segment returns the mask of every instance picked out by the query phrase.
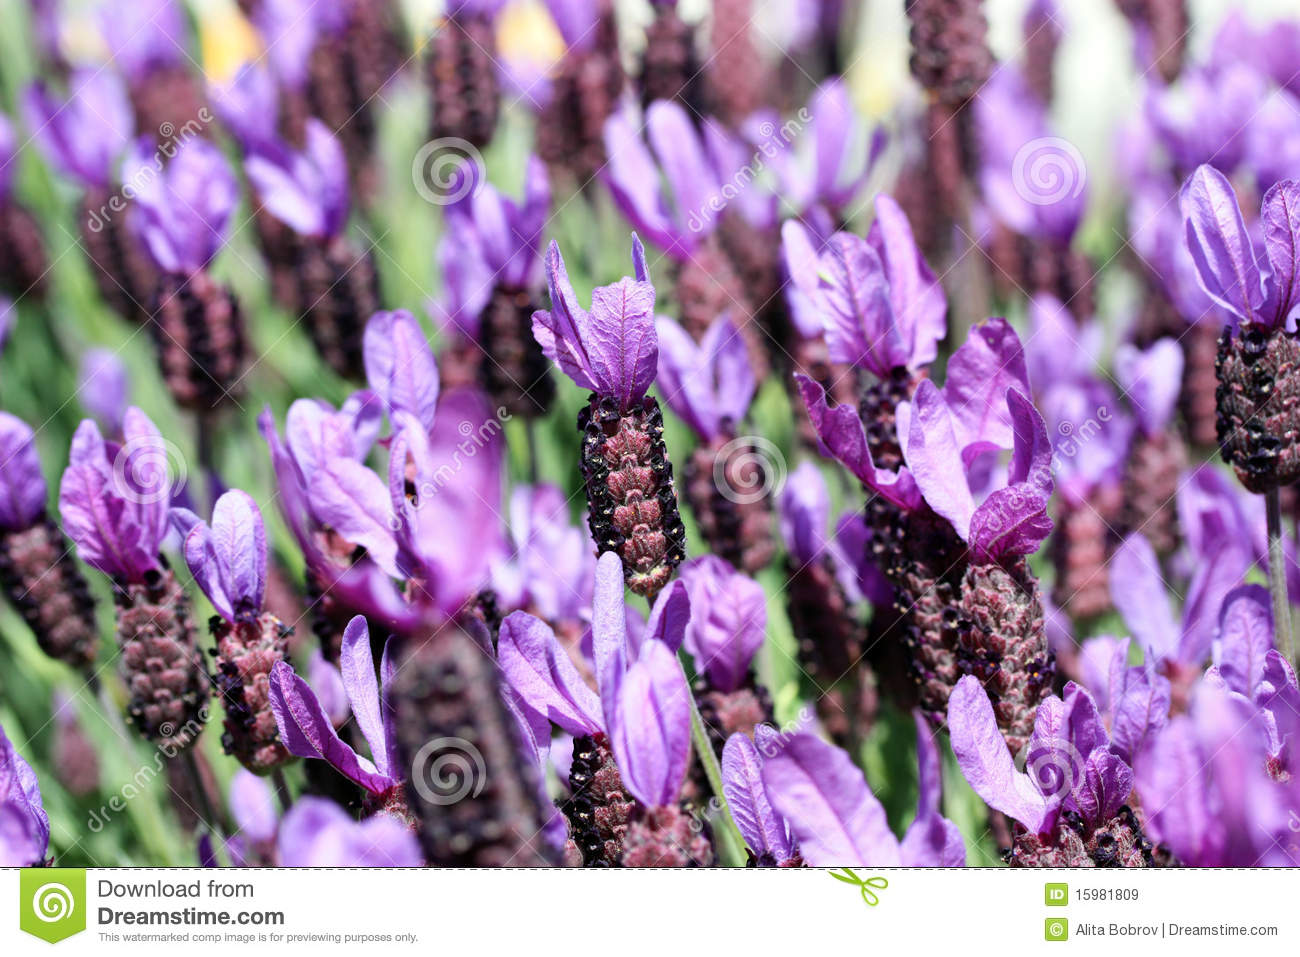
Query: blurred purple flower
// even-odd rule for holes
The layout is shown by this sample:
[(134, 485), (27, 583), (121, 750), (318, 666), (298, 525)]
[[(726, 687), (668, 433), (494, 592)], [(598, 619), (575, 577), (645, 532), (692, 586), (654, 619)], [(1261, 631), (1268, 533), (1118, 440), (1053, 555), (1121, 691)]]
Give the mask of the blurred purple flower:
[(86, 351), (82, 357), (77, 395), (81, 404), (97, 421), (104, 432), (114, 436), (121, 433), (127, 406), (129, 402), (129, 384), (127, 370), (116, 352), (101, 348), (94, 348)]
[(321, 238), (338, 237), (346, 227), (349, 208), (348, 168), (342, 145), (323, 123), (310, 118), (305, 125), (305, 148), (298, 152), (280, 141), (258, 142), (245, 158), (244, 169), (262, 207), (300, 235)]
[(660, 345), (658, 375), (659, 392), (671, 409), (691, 427), (702, 440), (708, 442), (734, 430), (745, 417), (756, 388), (756, 382), (745, 343), (725, 312), (710, 325), (702, 341), (697, 344), (677, 321), (661, 316), (656, 325)]
[(35, 436), (29, 425), (11, 414), (0, 411), (0, 531), (19, 531), (29, 528), (45, 511), (47, 490), (35, 444)]
[(223, 493), (214, 506), (211, 528), (200, 520), (189, 530), (184, 542), (185, 559), (195, 579), (218, 613), (229, 622), (252, 621), (261, 614), (265, 595), (267, 567), (267, 548), (265, 528), (260, 510), (251, 496), (239, 489)]
[(680, 579), (685, 583), (690, 601), (690, 620), (686, 627), (684, 645), (694, 658), (697, 670), (706, 674), (711, 689), (723, 692), (734, 692), (746, 682), (751, 664), (766, 637), (767, 616), (765, 591), (757, 581), (736, 571), (724, 560), (711, 554), (687, 561), (680, 567)]
[(25, 91), (22, 102), (23, 117), (36, 145), (51, 165), (83, 186), (99, 189), (110, 189), (115, 177), (117, 160), (123, 155), (135, 132), (134, 119), (126, 89), (117, 73), (106, 67), (76, 69), (69, 78), (68, 87), (70, 92), (66, 100), (57, 99), (43, 81), (36, 81)]
[(773, 808), (762, 779), (763, 754), (775, 751), (778, 746), (776, 732), (766, 725), (758, 725), (755, 730), (758, 748), (746, 733), (736, 732), (728, 738), (724, 747), (721, 762), (724, 796), (733, 819), (745, 840), (758, 866), (793, 866), (800, 861), (798, 848), (787, 823)]
[(26, 867), (43, 865), (49, 848), (50, 824), (44, 808), (37, 778), (30, 765), (17, 753), (2, 727), (0, 727), (0, 867)]

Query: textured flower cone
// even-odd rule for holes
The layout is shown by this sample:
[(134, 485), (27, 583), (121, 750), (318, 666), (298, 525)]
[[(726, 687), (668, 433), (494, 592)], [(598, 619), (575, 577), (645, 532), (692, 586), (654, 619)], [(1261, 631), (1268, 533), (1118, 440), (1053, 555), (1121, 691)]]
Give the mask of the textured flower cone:
[(26, 530), (0, 533), (0, 584), (35, 636), (40, 647), (47, 655), (78, 669), (88, 668), (96, 657), (98, 638), (94, 601), (73, 555), (72, 547), (53, 520), (47, 514)]
[(1052, 595), (1053, 603), (1079, 622), (1094, 619), (1111, 609), (1108, 562), (1116, 537), (1111, 528), (1120, 526), (1124, 494), (1118, 487), (1096, 489), (1088, 500), (1076, 503), (1061, 499), (1050, 547), (1055, 573)]
[(712, 688), (706, 678), (702, 676), (696, 681), (693, 691), (706, 732), (716, 754), (720, 757), (727, 739), (734, 733), (744, 733), (752, 737), (754, 729), (758, 724), (773, 722), (774, 712), (770, 692), (751, 676), (745, 684), (733, 691), (725, 692)]
[(1186, 46), (1191, 27), (1186, 0), (1119, 0), (1119, 8), (1130, 20), (1149, 31), (1149, 40), (1155, 60), (1155, 66), (1164, 83), (1172, 83), (1181, 72), (1186, 52)]
[(867, 503), (867, 519), (872, 531), (872, 559), (895, 587), (898, 633), (909, 654), (909, 667), (916, 687), (917, 703), (937, 728), (946, 721), (947, 702), (952, 689), (964, 673), (958, 655), (962, 583), (967, 567), (966, 547), (947, 522), (925, 508), (906, 513), (878, 498)]
[(925, 114), (926, 128), (926, 167), (930, 177), (930, 200), (948, 221), (961, 221), (965, 216), (968, 205), (968, 181), (971, 173), (978, 168), (978, 155), (973, 127), (973, 111), (965, 105), (952, 105), (937, 101), (930, 104)]
[(991, 263), (994, 293), (1002, 300), (1013, 300), (1030, 285), (1025, 272), (1024, 238), (1002, 223), (995, 222), (989, 239), (987, 252)]
[(696, 47), (694, 27), (682, 20), (672, 5), (655, 6), (655, 18), (647, 27), (640, 80), (642, 105), (646, 106), (657, 100), (676, 100), (691, 110), (698, 111), (701, 106), (701, 69)]
[(204, 271), (189, 276), (167, 275), (162, 278), (151, 316), (150, 324), (164, 381), (178, 406), (198, 412), (209, 412), (231, 399), (245, 367), (246, 343), (242, 312), (232, 293)]
[(215, 685), (225, 711), (224, 731), (222, 741), (225, 752), (234, 757), (247, 769), (257, 774), (265, 774), (290, 760), (290, 755), (280, 742), (276, 720), (270, 706), (269, 691), (269, 674), (275, 663), (285, 659), (292, 628), (271, 614), (265, 613), (256, 620), (232, 624), (219, 618), (213, 618), (212, 632), (216, 642), (214, 653), (216, 668)]
[(854, 751), (872, 730), (879, 715), (880, 694), (874, 670), (865, 661), (853, 670), (849, 678), (835, 687), (827, 688), (816, 696), (815, 705), (818, 717), (831, 740), (847, 750)]
[(346, 238), (339, 237), (325, 245), (308, 239), (300, 245), (297, 275), (297, 309), (319, 354), (340, 377), (356, 380), (364, 379), (362, 340), (365, 324), (381, 306), (378, 274), (371, 251), (359, 251)]
[(901, 169), (894, 187), (894, 197), (905, 214), (910, 225), (916, 242), (929, 261), (936, 261), (941, 248), (944, 235), (943, 225), (934, 201), (933, 182), (929, 165), (928, 147), (921, 156), (910, 160)]
[(1124, 804), (1114, 818), (1095, 828), (1088, 826), (1076, 812), (1067, 812), (1055, 826), (1050, 842), (1045, 842), (1040, 836), (1028, 833), (1022, 825), (1015, 824), (1013, 846), (1004, 852), (1005, 862), (1012, 867), (1176, 867), (1180, 865), (1164, 847), (1154, 847), (1143, 831), (1139, 817), (1130, 807)]
[(1055, 668), (1047, 643), (1044, 613), (1035, 578), (1023, 559), (1007, 569), (997, 565), (970, 565), (962, 582), (957, 658), (963, 673), (974, 675), (988, 692), (1000, 729), (1013, 756), (1022, 752), (1032, 732), (1039, 702), (1050, 692)]
[(445, 21), (436, 31), (429, 42), (426, 64), (426, 83), (430, 91), (433, 111), (430, 135), (434, 138), (458, 138), (480, 149), (489, 143), (497, 127), (501, 95), (497, 76), (495, 35), (491, 19), (485, 16), (455, 16)]
[(1281, 331), (1270, 333), (1245, 325), (1235, 334), (1226, 329), (1218, 341), (1217, 438), (1224, 460), (1232, 465), (1239, 480), (1249, 490), (1258, 494), (1300, 480), (1300, 345), (1296, 338)]
[[(1134, 344), (1144, 350), (1162, 338), (1169, 337), (1179, 340), (1185, 351), (1194, 333), (1187, 325), (1180, 312), (1157, 285), (1155, 279), (1149, 274), (1144, 274), (1141, 306), (1134, 322), (1132, 337)], [(1211, 370), (1214, 351), (1217, 347), (1217, 330), (1212, 327)]]
[(710, 866), (714, 863), (713, 847), (698, 819), (678, 806), (644, 809), (639, 811), (627, 828), (623, 844), (622, 866), (638, 868)]
[(75, 797), (84, 797), (98, 790), (100, 783), (100, 767), (96, 748), (76, 720), (64, 720), (62, 716), (56, 716), (52, 761), (54, 775), (62, 787)]
[(1060, 40), (1059, 26), (1055, 26), (1049, 18), (1027, 26), (1024, 44), (1023, 71), (1028, 86), (1037, 96), (1042, 104), (1050, 106), (1054, 98), (1055, 88), (1054, 76), (1056, 57)]
[(863, 389), (858, 406), (873, 461), (877, 467), (895, 471), (903, 465), (903, 457), (896, 424), (896, 412), (899, 405), (910, 400), (919, 379), (904, 367), (894, 367), (887, 378), (872, 383)]
[(601, 553), (615, 550), (622, 559), (627, 585), (635, 593), (651, 599), (664, 587), (685, 555), (685, 531), (678, 510), (671, 465), (664, 447), (662, 413), (655, 398), (644, 396), (641, 408), (621, 415), (615, 399), (592, 395), (588, 405), (579, 412), (578, 427), (583, 432), (582, 467), (589, 508), (589, 527)]
[(1177, 432), (1169, 431), (1150, 437), (1139, 437), (1131, 448), (1124, 481), (1122, 524), (1127, 531), (1142, 532), (1158, 555), (1170, 555), (1179, 545), (1179, 530), (1176, 500), (1181, 474), (1188, 464), (1187, 449)]
[(707, 65), (709, 100), (715, 114), (730, 126), (737, 126), (766, 102), (769, 80), (765, 65), (753, 39), (752, 26), (755, 0), (714, 0), (710, 41), (710, 55)]
[(939, 101), (950, 106), (963, 105), (972, 98), (989, 78), (994, 62), (987, 40), (987, 24), (982, 7), (982, 0), (908, 0), (905, 10), (910, 21), (911, 58), (911, 72), (925, 89), (932, 92)]
[[(201, 809), (206, 805), (196, 787), (194, 777), (190, 772), (186, 761), (168, 760), (165, 764), (167, 780), (167, 796), (182, 829), (191, 834), (203, 826), (203, 830), (209, 830), (219, 822), (201, 820)], [(192, 753), (209, 806), (220, 807), (216, 799), (220, 792), (212, 767), (202, 749), (195, 749)]]
[(46, 288), (46, 274), (49, 268), (49, 262), (44, 237), (39, 224), (29, 210), (12, 200), (0, 200), (0, 287), (14, 296), (43, 295)]
[(78, 221), (82, 247), (86, 252), (98, 290), (103, 298), (118, 315), (130, 321), (141, 322), (147, 320), (151, 301), (158, 284), (157, 272), (142, 244), (128, 226), (129, 208), (118, 212), (109, 209), (110, 195), (105, 189), (90, 189), (83, 198)]
[(626, 791), (605, 735), (600, 735), (575, 737), (569, 778), (570, 796), (562, 809), (569, 822), (571, 839), (581, 856), (582, 867), (617, 867), (622, 858), (624, 839), (636, 805)]
[(401, 71), (408, 59), (407, 51), (412, 44), (404, 34), (399, 0), (368, 0), (351, 4), (351, 20), (346, 35), (357, 86), (365, 100), (373, 100)]
[(306, 99), (304, 116), (316, 116), (336, 134), (345, 151), (354, 188), (364, 200), (374, 193), (373, 146), (376, 135), (376, 124), (372, 96), (364, 93), (364, 84), (370, 79), (363, 63), (357, 61), (352, 44), (348, 42), (348, 30), (341, 35), (321, 37), (308, 60), (308, 80), (304, 87)]
[(138, 131), (164, 143), (194, 134), (205, 135), (206, 131), (202, 117), (205, 113), (206, 103), (197, 75), (181, 63), (151, 69), (144, 80), (135, 84), (129, 91)]
[(509, 415), (532, 418), (544, 415), (550, 408), (555, 396), (555, 382), (549, 362), (532, 334), (532, 315), (536, 308), (534, 298), (528, 291), (496, 286), (480, 318), (479, 344), (484, 354), (478, 365), (482, 385), (497, 406), (505, 408)]
[(145, 584), (133, 584), (114, 590), (117, 606), (117, 635), (121, 648), (121, 673), (129, 694), (128, 717), (142, 736), (164, 748), (180, 751), (193, 744), (206, 719), (209, 685), (197, 647), (197, 637), (187, 597), (171, 570), (149, 572)]
[(752, 575), (768, 565), (775, 551), (771, 530), (772, 518), (768, 490), (772, 487), (765, 460), (752, 445), (737, 442), (726, 433), (697, 448), (686, 462), (684, 488), (701, 533), (712, 551), (740, 570)]
[(586, 50), (570, 51), (562, 61), (552, 81), (551, 98), (538, 118), (536, 147), (539, 155), (549, 167), (567, 171), (581, 187), (586, 187), (605, 163), (603, 132), (605, 122), (617, 106), (623, 90), (625, 78), (618, 54), (617, 30), (611, 2), (600, 0), (601, 13), (591, 45)]
[(1048, 240), (1022, 237), (1020, 242), (1025, 288), (1032, 293), (1048, 293), (1057, 298), (1077, 320), (1084, 321), (1093, 318), (1096, 305), (1093, 279), (1095, 271), (1087, 256), (1065, 244)]
[(709, 327), (722, 313), (727, 313), (744, 342), (756, 379), (761, 382), (769, 372), (768, 350), (761, 330), (754, 320), (750, 303), (740, 279), (718, 240), (713, 236), (697, 248), (685, 262), (679, 264), (675, 278), (675, 295), (679, 306), (682, 325), (697, 342), (702, 340)]
[(437, 359), (441, 388), (449, 392), (460, 387), (481, 385), (482, 379), (481, 366), (485, 359), (482, 348), (475, 339), (464, 336), (455, 336), (438, 352)]
[(451, 624), (433, 633), (411, 638), (410, 650), (404, 657), (390, 692), (403, 770), (410, 769), (406, 795), (418, 820), (418, 835), (428, 863), (435, 866), (544, 866), (554, 862), (541, 837), (544, 825), (535, 766), (526, 759), (518, 725), (502, 699), (497, 667), (468, 634)]
[(854, 617), (843, 588), (835, 574), (830, 557), (823, 554), (818, 561), (800, 565), (788, 557), (786, 563), (787, 586), (785, 590), (787, 613), (797, 644), (799, 665), (823, 688), (839, 682), (862, 657), (864, 632)]
[(1184, 349), (1184, 371), (1179, 403), (1190, 443), (1201, 448), (1214, 448), (1218, 441), (1218, 350), (1219, 330), (1210, 322), (1198, 322), (1178, 338)]
[[(342, 637), (347, 625), (356, 613), (337, 599), (329, 590), (322, 588), (320, 578), (309, 568), (305, 577), (305, 590), (309, 608), (311, 631), (318, 641), (321, 652), (327, 661), (337, 665), (340, 658)], [(379, 630), (372, 630), (375, 635)]]

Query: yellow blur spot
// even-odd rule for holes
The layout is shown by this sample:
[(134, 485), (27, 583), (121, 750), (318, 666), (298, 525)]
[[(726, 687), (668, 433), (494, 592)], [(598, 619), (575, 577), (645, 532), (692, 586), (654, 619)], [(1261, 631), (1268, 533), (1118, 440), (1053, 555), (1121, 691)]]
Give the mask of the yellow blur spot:
[(199, 31), (201, 62), (208, 81), (218, 85), (231, 82), (241, 66), (261, 54), (262, 44), (258, 33), (233, 2), (210, 3), (199, 17)]
[(544, 75), (560, 60), (566, 50), (564, 40), (544, 4), (538, 0), (511, 0), (497, 17), (497, 42), (499, 55), (514, 68), (526, 74)]

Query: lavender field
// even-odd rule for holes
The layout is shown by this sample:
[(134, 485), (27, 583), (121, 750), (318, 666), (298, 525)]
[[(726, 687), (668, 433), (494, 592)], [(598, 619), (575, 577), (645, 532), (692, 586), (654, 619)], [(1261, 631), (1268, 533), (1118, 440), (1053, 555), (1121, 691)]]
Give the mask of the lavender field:
[(1300, 865), (1300, 704), (1291, 606), (1300, 602), (1300, 17), (1283, 4), (1164, 0), (447, 0), (8, 0), (0, 15), (0, 866), (748, 867), (1252, 867)]

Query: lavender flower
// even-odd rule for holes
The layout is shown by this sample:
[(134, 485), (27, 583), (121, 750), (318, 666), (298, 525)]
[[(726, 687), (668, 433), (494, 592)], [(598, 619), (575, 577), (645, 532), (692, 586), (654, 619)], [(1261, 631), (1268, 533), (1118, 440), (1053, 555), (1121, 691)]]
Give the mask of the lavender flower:
[(591, 313), (579, 306), (556, 243), (548, 248), (547, 263), (552, 309), (533, 314), (533, 333), (543, 350), (576, 384), (593, 392), (578, 421), (584, 435), (582, 459), (592, 534), (601, 552), (617, 551), (622, 559), (628, 584), (634, 592), (652, 599), (667, 583), (675, 566), (684, 558), (685, 534), (678, 512), (671, 467), (662, 440), (662, 414), (656, 401), (646, 394), (655, 377), (658, 351), (653, 309), (655, 297), (640, 240), (634, 234), (632, 252), (636, 279), (625, 277), (617, 283), (593, 290)]
[(83, 353), (80, 367), (77, 395), (82, 405), (96, 420), (102, 430), (112, 436), (119, 436), (122, 431), (125, 413), (129, 403), (129, 386), (127, 369), (116, 352), (100, 348), (92, 348)]
[(282, 248), (264, 245), (264, 250), (278, 258), (277, 267), (291, 270), (297, 281), (292, 303), (322, 357), (339, 375), (356, 379), (363, 375), (362, 342), (364, 323), (380, 306), (377, 270), (370, 250), (359, 251), (345, 236), (349, 209), (348, 167), (340, 141), (314, 118), (305, 125), (305, 148), (299, 153), (278, 140), (256, 144), (245, 159), (244, 168), (264, 211), (292, 231), (293, 239)]
[(738, 427), (746, 415), (757, 384), (743, 341), (725, 314), (712, 323), (698, 347), (676, 321), (661, 317), (656, 324), (660, 345), (658, 382), (665, 401), (695, 432), (701, 442), (687, 463), (684, 482), (688, 499), (711, 550), (745, 572), (755, 573), (767, 564), (773, 554), (770, 508), (766, 491), (771, 483), (760, 453), (749, 441), (737, 438)]
[(0, 819), (4, 826), (0, 828), (0, 864), (7, 867), (43, 866), (49, 847), (50, 823), (43, 806), (39, 783), (31, 767), (17, 752), (0, 726)]
[(656, 100), (673, 100), (698, 112), (702, 96), (701, 72), (694, 24), (685, 22), (678, 13), (676, 0), (662, 0), (652, 4), (654, 18), (647, 27), (638, 84), (642, 106), (647, 107)]
[(193, 576), (218, 613), (209, 626), (215, 642), (216, 686), (225, 710), (224, 748), (250, 770), (265, 774), (290, 758), (277, 736), (276, 721), (269, 702), (269, 674), (276, 663), (284, 660), (293, 628), (263, 609), (267, 574), (266, 534), (261, 513), (253, 499), (240, 490), (223, 493), (215, 505), (211, 527), (199, 521), (191, 527), (185, 539), (184, 554)]
[(1114, 751), (1092, 696), (1072, 683), (1066, 685), (1064, 698), (1049, 697), (1042, 702), (1027, 749), (1026, 770), (1018, 771), (1003, 744), (991, 703), (977, 679), (967, 675), (955, 687), (949, 706), (949, 724), (954, 753), (965, 779), (986, 802), (1015, 821), (1014, 845), (1006, 856), (1012, 866), (1047, 866), (1151, 867), (1165, 862), (1143, 833), (1141, 818), (1127, 804), (1133, 786), (1133, 768)]
[(1230, 184), (1215, 168), (1202, 165), (1184, 186), (1180, 198), (1188, 242), (1203, 291), (1233, 317), (1220, 342), (1218, 359), (1219, 391), (1218, 440), (1226, 461), (1233, 466), (1241, 483), (1257, 494), (1300, 479), (1300, 452), (1289, 437), (1297, 433), (1289, 398), (1300, 383), (1291, 373), (1300, 354), (1300, 347), (1284, 331), (1300, 300), (1297, 273), (1300, 268), (1295, 252), (1300, 230), (1294, 211), (1300, 200), (1300, 181), (1286, 180), (1275, 184), (1263, 198), (1261, 217), (1268, 268), (1262, 269)]
[[(464, 342), (458, 349), (471, 373), (496, 403), (515, 415), (534, 417), (546, 412), (554, 398), (554, 384), (548, 364), (531, 332), (531, 319), (539, 300), (542, 260), (540, 242), (552, 199), (543, 164), (530, 156), (525, 169), (522, 202), (516, 202), (485, 181), (470, 188), (467, 182), (453, 192), (465, 195), (445, 208), (447, 231), (439, 246), (438, 258), (446, 284), (443, 299), (432, 304), (432, 311), (442, 328), (457, 331)], [(466, 164), (459, 173), (466, 177), (483, 176), (472, 164)]]
[[(617, 555), (604, 554), (597, 563), (592, 632), (598, 695), (584, 684), (574, 664), (547, 625), (518, 611), (503, 621), (498, 649), (503, 677), (518, 696), (526, 712), (575, 735), (574, 754), (569, 780), (573, 796), (566, 808), (574, 841), (586, 866), (622, 863), (632, 866), (671, 866), (711, 856), (708, 844), (692, 833), (676, 805), (685, 780), (690, 752), (690, 693), (673, 653), (683, 643), (690, 613), (689, 598), (679, 584), (661, 595), (640, 638), (629, 634), (623, 600), (623, 572)], [(624, 795), (634, 797), (639, 807), (632, 806)]]
[(46, 510), (47, 488), (38, 459), (33, 431), (18, 418), (0, 411), (0, 585), (33, 632), (43, 652), (76, 668), (88, 668), (97, 655), (98, 639), (94, 603), (83, 576), (73, 560), (65, 537)]
[(136, 141), (123, 169), (123, 180), (141, 184), (137, 190), (141, 235), (162, 274), (150, 312), (150, 322), (164, 379), (179, 405), (206, 413), (223, 403), (238, 385), (244, 364), (246, 344), (241, 309), (232, 294), (209, 274), (207, 267), (223, 244), (238, 195), (235, 177), (219, 151), (205, 140), (194, 138), (184, 143), (164, 171), (159, 171), (151, 139), (146, 137)]
[(800, 855), (810, 866), (965, 866), (965, 847), (957, 827), (940, 814), (940, 761), (927, 724), (918, 716), (917, 726), (920, 785), (916, 818), (901, 841), (890, 831), (884, 809), (847, 753), (806, 732), (776, 738), (759, 744), (764, 750), (761, 775), (772, 809), (784, 819), (797, 842)]
[(129, 691), (128, 715), (142, 736), (176, 750), (193, 744), (205, 720), (208, 685), (197, 646), (188, 597), (159, 553), (170, 526), (170, 485), (167, 474), (168, 448), (156, 426), (134, 406), (126, 411), (122, 444), (105, 442), (93, 420), (83, 420), (73, 438), (69, 463), (60, 485), (59, 506), (66, 532), (75, 543), (81, 559), (113, 579), (117, 617), (117, 637), (122, 650), (121, 673)]
[(798, 867), (803, 865), (797, 843), (791, 835), (789, 825), (773, 808), (762, 779), (762, 754), (774, 754), (779, 744), (776, 733), (767, 725), (759, 725), (754, 730), (755, 741), (740, 731), (727, 738), (721, 761), (724, 795), (733, 818), (746, 842), (750, 862), (757, 866)]

